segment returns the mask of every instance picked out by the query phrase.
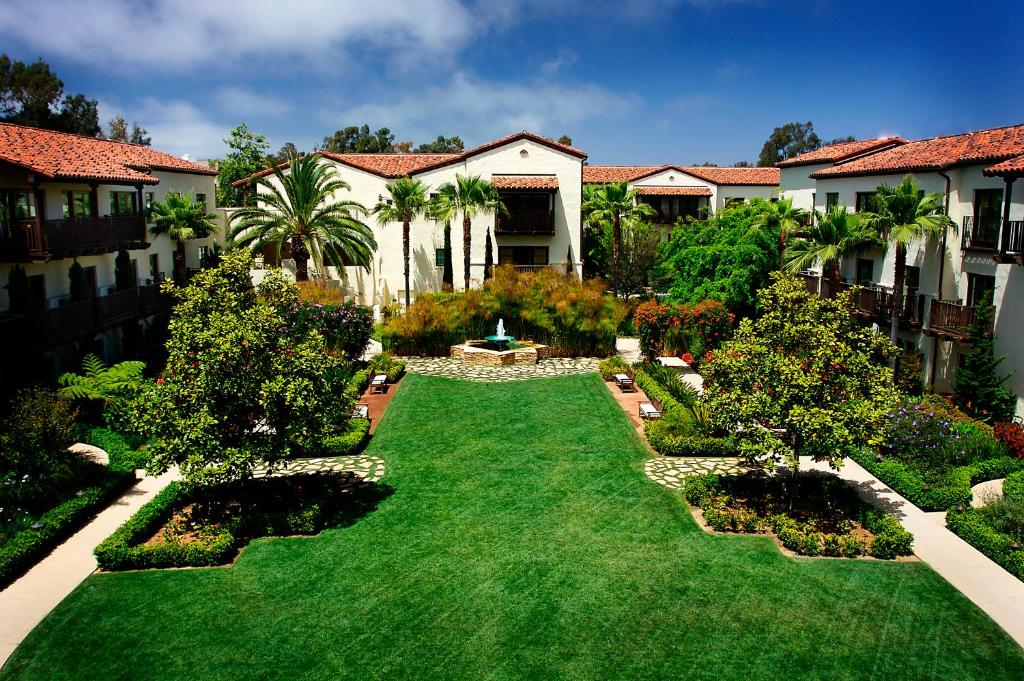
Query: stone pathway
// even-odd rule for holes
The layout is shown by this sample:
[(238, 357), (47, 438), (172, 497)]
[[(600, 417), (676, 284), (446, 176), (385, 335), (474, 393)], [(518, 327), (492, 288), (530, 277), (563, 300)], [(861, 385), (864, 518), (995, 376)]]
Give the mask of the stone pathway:
[(157, 477), (145, 477), (83, 527), (17, 580), (0, 592), (0, 666), (4, 663), (16, 647), (41, 620), (98, 567), (92, 551), (145, 503), (178, 476), (173, 472)]
[(721, 475), (735, 475), (748, 471), (747, 467), (738, 458), (728, 457), (658, 457), (648, 460), (645, 466), (645, 473), (651, 480), (671, 489), (682, 489), (684, 485), (684, 479), (689, 476), (713, 473)]
[(495, 367), (471, 365), (466, 365), (462, 360), (449, 357), (404, 357), (407, 372), (411, 373), (483, 382), (502, 382), (587, 373), (596, 371), (600, 360), (595, 358), (556, 358), (539, 360), (536, 365)]
[[(300, 473), (338, 471), (351, 471), (369, 482), (379, 482), (384, 475), (385, 467), (384, 460), (376, 456), (358, 455), (357, 456), (325, 457), (295, 459), (290, 461), (287, 468), (276, 471), (273, 475), (286, 475)], [(255, 473), (259, 477), (267, 476), (265, 470)]]

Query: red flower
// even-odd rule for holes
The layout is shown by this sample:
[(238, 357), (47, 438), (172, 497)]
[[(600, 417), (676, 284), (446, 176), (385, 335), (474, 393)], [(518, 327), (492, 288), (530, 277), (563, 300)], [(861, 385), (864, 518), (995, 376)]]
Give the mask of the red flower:
[(158, 385), (162, 385), (164, 383), (164, 379), (161, 377), (156, 380), (156, 382)]

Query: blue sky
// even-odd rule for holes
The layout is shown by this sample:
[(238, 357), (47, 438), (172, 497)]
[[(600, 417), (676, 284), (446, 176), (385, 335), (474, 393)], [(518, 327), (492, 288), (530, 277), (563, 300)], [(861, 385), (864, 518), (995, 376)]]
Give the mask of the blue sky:
[(240, 120), (267, 136), (275, 150), (288, 140), (309, 149), (325, 135), (351, 123), (390, 127), (401, 140), (425, 141), (439, 134), (460, 134), (469, 146), (524, 128), (555, 137), (565, 133), (597, 163), (637, 164), (754, 161), (771, 128), (786, 122), (811, 120), (822, 138), (895, 134), (914, 138), (1024, 122), (1024, 55), (1018, 46), (1024, 24), (1019, 1), (925, 2), (726, 0), (359, 0), (261, 1), (179, 0), (173, 3), (103, 0), (5, 0), (0, 7), (0, 50), (22, 60), (45, 58), (64, 80), (67, 92), (83, 92), (99, 100), (103, 120), (119, 112), (150, 130), (155, 148), (203, 159), (223, 153), (222, 137)]

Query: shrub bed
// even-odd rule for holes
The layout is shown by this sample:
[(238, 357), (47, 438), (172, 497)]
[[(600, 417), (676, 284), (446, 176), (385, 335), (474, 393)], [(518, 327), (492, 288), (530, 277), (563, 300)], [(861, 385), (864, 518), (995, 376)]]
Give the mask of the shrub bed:
[(323, 335), (327, 348), (340, 353), (352, 360), (358, 360), (365, 351), (373, 329), (373, 314), (370, 308), (350, 302), (344, 302), (340, 304), (325, 304), (321, 302), (298, 302), (293, 310), (290, 321), (293, 333), (304, 336), (309, 330), (316, 329)]
[(379, 353), (372, 358), (368, 365), (369, 375), (386, 374), (388, 383), (395, 383), (404, 375), (405, 369), (405, 362), (395, 358), (389, 353)]
[(144, 449), (133, 449), (125, 438), (117, 432), (105, 427), (92, 427), (83, 434), (83, 442), (100, 448), (107, 452), (109, 459), (109, 468), (114, 471), (124, 471), (131, 472), (137, 469), (145, 468), (148, 456)]
[[(645, 421), (644, 432), (650, 446), (664, 456), (716, 457), (736, 456), (738, 450), (733, 437), (719, 437), (701, 433), (696, 422), (696, 392), (684, 384), (678, 390), (672, 391), (656, 379), (646, 366), (635, 368), (634, 376), (637, 383), (649, 398), (660, 401), (663, 405), (663, 419)], [(677, 397), (688, 398), (689, 402), (680, 401)]]
[(369, 419), (356, 418), (349, 420), (345, 434), (327, 437), (324, 442), (324, 456), (350, 456), (362, 451), (369, 439), (369, 431), (370, 423)]
[(599, 362), (598, 369), (602, 377), (606, 381), (611, 381), (616, 373), (624, 373), (630, 370), (629, 364), (619, 355), (613, 355)]
[[(950, 509), (946, 515), (946, 524), (949, 529), (975, 548), (1019, 579), (1024, 580), (1024, 553), (1021, 549), (1021, 542), (1016, 538), (993, 527), (986, 515), (984, 508), (976, 508), (964, 507), (962, 511), (958, 509)], [(1019, 496), (1016, 503), (1023, 503)]]
[(137, 481), (133, 473), (96, 470), (96, 474), (100, 481), (82, 489), (79, 494), (43, 513), (33, 524), (38, 526), (25, 529), (17, 533), (0, 547), (0, 587), (4, 587), (48, 553), (62, 541), (79, 529), (91, 517)]
[(788, 479), (750, 475), (727, 477), (712, 475), (694, 476), (686, 479), (685, 497), (689, 503), (700, 508), (708, 526), (718, 532), (773, 533), (786, 548), (802, 555), (813, 556), (854, 557), (865, 554), (885, 560), (912, 554), (913, 537), (897, 520), (861, 500), (850, 486), (834, 476), (805, 474), (800, 477), (790, 508), (792, 482)]
[(230, 562), (240, 548), (255, 538), (271, 536), (313, 535), (325, 528), (349, 524), (372, 510), (389, 493), (386, 487), (367, 482), (349, 472), (299, 474), (239, 481), (206, 487), (189, 486), (176, 482), (169, 485), (94, 550), (99, 566), (107, 570), (213, 566)]
[(1024, 471), (1019, 471), (1006, 476), (1003, 483), (1003, 494), (1005, 498), (1018, 499), (1024, 499)]

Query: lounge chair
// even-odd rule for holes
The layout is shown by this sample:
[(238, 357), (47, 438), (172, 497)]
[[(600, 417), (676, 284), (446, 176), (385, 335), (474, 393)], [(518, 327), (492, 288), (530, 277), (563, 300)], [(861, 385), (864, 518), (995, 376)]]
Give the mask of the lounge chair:
[(634, 377), (631, 370), (627, 373), (618, 373), (613, 376), (616, 383), (623, 392), (635, 392), (636, 389)]
[(369, 419), (369, 406), (363, 402), (356, 404), (352, 414), (352, 418), (356, 418)]
[(387, 376), (383, 374), (378, 374), (371, 379), (370, 390), (371, 394), (378, 393), (382, 393), (386, 392), (387, 386)]
[(652, 400), (649, 402), (643, 402), (639, 404), (639, 415), (642, 419), (646, 420), (661, 419), (663, 415), (663, 404), (658, 400)]

